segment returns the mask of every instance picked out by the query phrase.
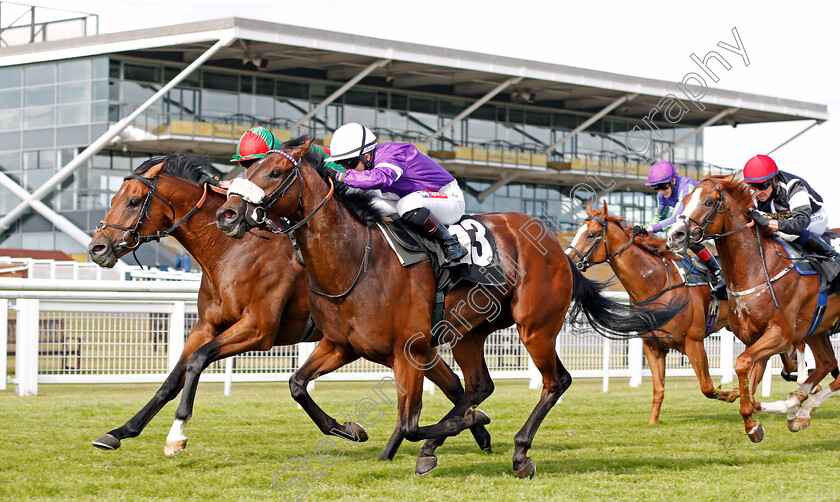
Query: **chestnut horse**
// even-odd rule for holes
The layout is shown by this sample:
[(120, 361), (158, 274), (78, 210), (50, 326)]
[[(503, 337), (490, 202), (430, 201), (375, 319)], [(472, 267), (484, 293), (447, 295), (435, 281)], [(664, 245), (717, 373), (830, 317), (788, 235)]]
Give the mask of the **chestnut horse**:
[[(464, 374), (466, 392), (463, 398), (437, 425), (419, 426), (422, 392), (422, 369), (438, 362), (430, 348), (430, 334), (436, 284), (428, 261), (404, 268), (375, 225), (383, 218), (370, 204), (370, 194), (341, 185), (333, 186), (322, 161), (307, 154), (311, 143), (301, 137), (284, 145), (285, 150), (273, 150), (251, 168), (241, 190), (218, 210), (219, 228), (232, 237), (240, 237), (249, 227), (247, 214), (257, 223), (288, 216), (296, 233), (309, 276), (310, 304), (315, 322), (323, 329), (325, 338), (290, 380), (293, 396), (326, 435), (340, 426), (315, 403), (306, 391), (306, 383), (361, 357), (393, 366), (398, 387), (398, 427), (409, 441), (427, 440), (417, 460), (416, 473), (425, 475), (438, 465), (433, 451), (447, 438), (471, 425), (490, 422), (485, 414), (474, 409), (494, 390), (483, 357), (483, 346), (489, 333), (516, 323), (521, 339), (543, 377), (543, 388), (538, 404), (516, 437), (512, 466), (519, 477), (532, 477), (537, 467), (527, 452), (543, 419), (572, 381), (555, 352), (555, 341), (573, 298), (572, 319), (581, 312), (604, 333), (653, 330), (669, 320), (685, 305), (676, 303), (664, 309), (646, 310), (620, 304), (603, 296), (597, 284), (585, 278), (562, 252), (559, 241), (536, 219), (519, 213), (500, 213), (475, 216), (492, 232), (506, 276), (506, 284), (495, 287), (472, 287), (461, 282), (447, 295), (444, 324), (449, 328), (444, 337)], [(356, 431), (344, 427), (343, 434), (353, 435)]]
[[(200, 373), (213, 362), (248, 351), (268, 351), (272, 346), (291, 345), (300, 342), (310, 314), (305, 270), (298, 261), (288, 236), (272, 235), (264, 240), (251, 235), (239, 241), (221, 237), (215, 226), (215, 213), (225, 199), (216, 179), (206, 171), (207, 161), (199, 157), (171, 155), (146, 161), (128, 176), (112, 200), (112, 208), (99, 226), (88, 248), (91, 259), (102, 267), (113, 267), (117, 259), (144, 243), (170, 234), (182, 244), (200, 264), (203, 272), (198, 298), (199, 319), (190, 332), (179, 360), (158, 391), (145, 407), (126, 423), (94, 441), (95, 446), (109, 450), (118, 448), (122, 439), (136, 437), (164, 405), (184, 390), (164, 452), (169, 456), (180, 453), (185, 447), (184, 425), (191, 415)], [(454, 402), (460, 401), (464, 392), (459, 379), (445, 363), (429, 369), (426, 375)], [(483, 450), (490, 450), (490, 436), (482, 426), (472, 431)], [(401, 439), (397, 430), (383, 453), (383, 458), (392, 458)], [(315, 341), (323, 337), (319, 329), (306, 339)]]
[[(753, 228), (747, 212), (754, 207), (753, 190), (733, 177), (707, 175), (684, 200), (684, 210), (668, 233), (668, 246), (675, 251), (683, 251), (692, 243), (714, 237), (729, 295), (731, 331), (748, 347), (737, 359), (735, 369), (739, 382), (741, 412), (747, 434), (754, 443), (764, 438), (764, 427), (751, 416), (759, 411), (787, 413), (789, 430), (796, 432), (810, 425), (810, 412), (840, 388), (840, 378), (836, 379), (826, 388), (809, 398), (809, 394), (830, 370), (838, 366), (826, 333), (840, 315), (840, 295), (829, 294), (824, 316), (818, 326), (811, 326), (818, 299), (818, 277), (790, 273), (791, 260), (779, 249), (780, 244), (771, 238), (773, 230)], [(769, 357), (786, 351), (803, 340), (811, 347), (816, 363), (815, 370), (798, 389), (782, 401), (764, 404), (755, 401), (754, 393), (763, 375)]]
[(587, 210), (588, 215), (566, 252), (582, 271), (591, 265), (608, 262), (633, 302), (667, 302), (673, 297), (681, 295), (689, 299), (688, 307), (663, 327), (671, 335), (662, 337), (652, 333), (643, 335), (645, 353), (653, 380), (653, 401), (649, 424), (658, 424), (661, 405), (664, 397), (665, 361), (669, 348), (687, 356), (700, 383), (701, 391), (708, 398), (731, 402), (738, 398), (738, 390), (722, 391), (715, 389), (709, 370), (704, 340), (709, 333), (716, 332), (728, 324), (728, 301), (720, 301), (717, 322), (707, 331), (706, 320), (711, 298), (709, 287), (687, 286), (672, 261), (682, 259), (666, 249), (664, 241), (653, 236), (641, 236), (633, 233), (632, 229), (623, 227), (623, 219), (608, 214), (606, 201), (601, 211)]

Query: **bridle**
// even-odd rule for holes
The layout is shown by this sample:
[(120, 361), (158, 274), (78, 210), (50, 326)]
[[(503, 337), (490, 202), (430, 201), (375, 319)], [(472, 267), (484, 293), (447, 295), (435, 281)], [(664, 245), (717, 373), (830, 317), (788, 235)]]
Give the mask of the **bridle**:
[[(156, 191), (157, 176), (150, 180), (137, 174), (132, 174), (125, 177), (123, 181), (138, 180), (149, 188), (145, 198), (139, 215), (135, 225), (131, 228), (109, 223), (102, 219), (96, 228), (94, 232), (102, 232), (111, 247), (114, 251), (125, 248), (135, 252), (138, 247), (144, 243), (153, 241), (157, 242), (168, 236), (196, 213), (203, 205), (207, 197), (208, 187), (221, 193), (223, 189), (212, 186), (208, 183), (204, 183), (202, 196), (193, 208), (164, 231), (159, 231), (154, 234), (146, 235), (140, 235), (140, 228), (148, 217), (148, 212), (152, 199), (156, 197), (167, 204), (172, 214), (172, 220), (177, 219), (171, 202), (161, 197)], [(104, 230), (106, 228), (113, 228), (124, 232), (121, 240), (115, 243)]]
[[(688, 234), (688, 241), (695, 244), (707, 239), (715, 239), (730, 235), (753, 226), (754, 222), (752, 221), (735, 229), (726, 232), (715, 234), (707, 234), (706, 229), (715, 219), (719, 213), (729, 212), (732, 219), (734, 219), (734, 214), (729, 205), (724, 203), (723, 189), (713, 179), (707, 178), (700, 181), (697, 186), (704, 182), (711, 182), (717, 193), (718, 197), (712, 208), (704, 217), (701, 222), (682, 214), (678, 216), (677, 220), (682, 221), (685, 226), (689, 229)], [(695, 225), (690, 227), (689, 222)], [(699, 233), (694, 232), (699, 229)]]
[(581, 271), (585, 271), (595, 264), (588, 261), (600, 244), (603, 242), (604, 248), (607, 255), (606, 261), (610, 262), (612, 258), (615, 258), (632, 245), (636, 233), (631, 237), (626, 244), (613, 254), (609, 253), (605, 236), (608, 223), (608, 220), (603, 220), (595, 216), (591, 216), (582, 221), (595, 221), (601, 225), (601, 230), (595, 241), (585, 254), (580, 253), (576, 248), (570, 245), (566, 249), (571, 249), (578, 257), (580, 261), (576, 262), (576, 267)]
[[(251, 213), (255, 225), (275, 233), (289, 233), (299, 228), (312, 218), (326, 203), (333, 195), (335, 188), (332, 179), (328, 178), (330, 185), (330, 191), (314, 210), (300, 221), (293, 225), (287, 225), (281, 229), (272, 221), (266, 218), (269, 208), (275, 203), (282, 198), (295, 182), (299, 181), (299, 192), (295, 210), (302, 207), (303, 180), (300, 174), (299, 161), (283, 150), (269, 150), (266, 155), (278, 153), (290, 161), (293, 167), (288, 174), (271, 193), (266, 196), (258, 203), (253, 203), (244, 199), (242, 200), (254, 209)], [(238, 194), (230, 192), (228, 196)]]

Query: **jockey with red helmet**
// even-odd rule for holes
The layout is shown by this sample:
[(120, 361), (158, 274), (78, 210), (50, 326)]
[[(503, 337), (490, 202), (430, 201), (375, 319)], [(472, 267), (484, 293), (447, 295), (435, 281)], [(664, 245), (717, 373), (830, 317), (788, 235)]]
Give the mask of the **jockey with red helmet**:
[[(281, 143), (269, 129), (259, 126), (255, 126), (246, 131), (239, 140), (235, 153), (231, 159), (231, 162), (237, 162), (246, 169), (264, 157), (269, 150), (277, 149), (281, 147)], [(330, 154), (328, 150), (314, 143), (309, 150), (314, 151), (324, 157)], [(343, 172), (344, 168), (332, 162), (326, 162), (325, 165), (335, 170)]]
[[(658, 209), (652, 223), (647, 226), (634, 226), (634, 232), (642, 234), (653, 233), (665, 231), (675, 223), (677, 216), (683, 211), (683, 200), (694, 188), (698, 183), (693, 179), (680, 175), (672, 164), (666, 161), (658, 161), (651, 166), (648, 173), (648, 180), (645, 184), (652, 187), (657, 191)], [(713, 292), (723, 286), (722, 275), (719, 263), (707, 248), (702, 243), (697, 243), (689, 247), (703, 262), (713, 275), (712, 288)]]
[(445, 225), (456, 223), (465, 214), (465, 199), (457, 182), (449, 172), (409, 143), (379, 143), (371, 130), (358, 123), (348, 123), (337, 129), (330, 142), (331, 155), (327, 160), (341, 164), (347, 171), (334, 175), (337, 181), (358, 189), (375, 191), (375, 204), (383, 215), (399, 214), (402, 220), (422, 230), (425, 234), (441, 243), (447, 263), (455, 262), (469, 253), (448, 230)]
[(756, 209), (749, 212), (749, 216), (760, 226), (768, 227), (778, 232), (779, 237), (787, 241), (798, 241), (805, 249), (827, 257), (838, 257), (837, 253), (819, 237), (825, 232), (828, 224), (828, 216), (823, 204), (823, 198), (801, 177), (779, 170), (774, 160), (766, 155), (757, 155), (747, 161), (743, 171), (744, 181), (755, 190), (755, 196), (758, 202)]

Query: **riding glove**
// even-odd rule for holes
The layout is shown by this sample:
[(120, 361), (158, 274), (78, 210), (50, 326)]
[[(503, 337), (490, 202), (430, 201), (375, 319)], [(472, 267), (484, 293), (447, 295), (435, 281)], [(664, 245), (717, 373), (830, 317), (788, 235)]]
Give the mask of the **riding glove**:
[(770, 222), (769, 218), (760, 212), (756, 210), (749, 210), (748, 215), (755, 223), (757, 225), (761, 227), (765, 227), (769, 226), (769, 222)]
[(645, 227), (638, 225), (634, 225), (633, 230), (634, 234), (643, 235), (647, 235), (648, 233), (647, 229)]

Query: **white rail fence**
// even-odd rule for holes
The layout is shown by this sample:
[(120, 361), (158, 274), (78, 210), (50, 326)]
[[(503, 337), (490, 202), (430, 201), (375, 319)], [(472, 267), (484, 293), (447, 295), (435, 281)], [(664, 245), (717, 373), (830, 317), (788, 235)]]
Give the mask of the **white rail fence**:
[[(6, 389), (7, 349), (11, 341), (8, 327), (13, 326), (15, 358), (15, 388), (18, 395), (37, 395), (38, 384), (162, 382), (176, 363), (184, 345), (185, 338), (198, 318), (195, 302), (198, 281), (57, 281), (30, 279), (0, 279), (0, 388)], [(558, 356), (574, 378), (603, 378), (603, 391), (608, 391), (611, 379), (628, 379), (628, 385), (637, 386), (649, 375), (640, 339), (618, 341), (601, 338), (586, 326), (565, 327), (556, 340)], [(265, 352), (251, 352), (215, 363), (206, 369), (201, 378), (204, 382), (225, 382), (228, 393), (233, 382), (286, 381), (313, 349), (314, 342), (275, 348)], [(485, 359), (493, 379), (528, 379), (533, 389), (542, 385), (540, 376), (513, 327), (491, 334), (485, 348)], [(705, 343), (711, 373), (724, 384), (732, 382), (734, 358), (745, 348), (728, 330), (708, 337)], [(365, 360), (360, 360), (323, 377), (319, 381), (354, 380), (379, 380), (393, 373), (390, 369)], [(671, 350), (666, 360), (667, 376), (694, 376), (694, 372), (685, 356)], [(447, 347), (441, 347), (443, 360), (460, 373)], [(782, 366), (775, 356), (766, 371), (779, 375)], [(765, 378), (762, 394), (770, 395), (770, 378)]]

